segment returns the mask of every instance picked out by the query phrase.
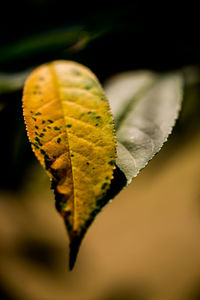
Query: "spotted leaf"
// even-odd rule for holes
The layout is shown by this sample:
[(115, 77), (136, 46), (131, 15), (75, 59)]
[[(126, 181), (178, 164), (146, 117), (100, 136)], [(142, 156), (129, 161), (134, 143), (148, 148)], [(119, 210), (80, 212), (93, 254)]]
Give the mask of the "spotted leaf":
[(79, 247), (81, 241), (88, 227), (98, 212), (105, 203), (106, 195), (111, 183), (115, 166), (116, 146), (113, 120), (107, 99), (102, 88), (94, 74), (87, 68), (77, 63), (69, 61), (56, 61), (39, 66), (29, 77), (26, 82), (23, 95), (23, 110), (29, 139), (32, 145), (33, 150), (36, 156), (52, 179), (52, 186), (55, 192), (56, 204), (57, 209), (64, 219), (68, 231), (70, 242), (70, 268), (73, 267)]

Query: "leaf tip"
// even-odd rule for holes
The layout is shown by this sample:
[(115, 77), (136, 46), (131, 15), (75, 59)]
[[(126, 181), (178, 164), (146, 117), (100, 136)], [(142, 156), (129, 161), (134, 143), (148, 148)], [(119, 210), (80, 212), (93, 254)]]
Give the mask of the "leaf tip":
[(80, 246), (82, 240), (82, 236), (78, 235), (74, 232), (73, 235), (70, 236), (70, 244), (69, 248), (70, 246), (69, 259), (69, 270), (72, 271), (74, 267), (77, 257)]

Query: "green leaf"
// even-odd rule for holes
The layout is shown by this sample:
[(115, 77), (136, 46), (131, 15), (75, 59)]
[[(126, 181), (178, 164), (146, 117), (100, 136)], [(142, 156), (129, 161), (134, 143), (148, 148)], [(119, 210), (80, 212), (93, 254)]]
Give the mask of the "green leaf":
[(109, 81), (106, 86), (106, 91), (116, 123), (118, 147), (117, 148), (117, 165), (126, 177), (128, 185), (133, 177), (137, 176), (140, 170), (145, 167), (149, 160), (159, 151), (171, 132), (177, 118), (181, 106), (183, 91), (183, 81), (181, 75), (177, 73), (162, 75), (145, 71), (140, 71), (136, 72), (130, 72), (119, 74)]

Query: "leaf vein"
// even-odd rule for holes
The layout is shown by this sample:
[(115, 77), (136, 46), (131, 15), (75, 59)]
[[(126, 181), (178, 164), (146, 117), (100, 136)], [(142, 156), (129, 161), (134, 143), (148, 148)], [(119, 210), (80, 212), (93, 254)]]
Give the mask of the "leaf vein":
[[(68, 89), (74, 90), (73, 89), (81, 92), (85, 94), (89, 95), (93, 97), (99, 96), (99, 94), (97, 94), (93, 92), (86, 90), (83, 88), (74, 87), (66, 86), (62, 84), (59, 84), (59, 87), (63, 89), (63, 88)], [(104, 94), (100, 95), (101, 96), (104, 96), (102, 95)]]
[(39, 107), (38, 108), (37, 112), (40, 112), (42, 110), (55, 102), (57, 102), (57, 99), (55, 99), (51, 100), (51, 101), (46, 103)]
[(84, 105), (76, 103), (75, 102), (64, 99), (63, 100), (63, 101), (73, 106), (76, 106), (88, 111), (89, 110), (94, 112), (95, 110), (84, 106)]
[(67, 116), (67, 118), (71, 119), (78, 123), (79, 122), (88, 126), (92, 128), (97, 129), (97, 127), (93, 125), (82, 120), (77, 119), (71, 116)]
[(96, 148), (100, 148), (103, 149), (101, 148), (105, 146), (99, 146), (92, 142), (87, 140), (85, 137), (81, 137), (77, 135), (74, 133), (68, 133), (68, 135), (72, 135), (76, 137), (78, 139), (82, 140), (87, 143)]

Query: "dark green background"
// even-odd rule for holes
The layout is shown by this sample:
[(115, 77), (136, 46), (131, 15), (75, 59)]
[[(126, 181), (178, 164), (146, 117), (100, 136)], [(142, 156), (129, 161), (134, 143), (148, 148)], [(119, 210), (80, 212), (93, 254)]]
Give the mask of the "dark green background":
[(1, 42), (1, 47), (15, 43), (39, 34), (51, 31), (64, 30), (81, 26), (88, 32), (89, 39), (94, 34), (101, 34), (88, 44), (86, 48), (74, 53), (66, 54), (66, 48), (65, 43), (58, 49), (54, 52), (50, 46), (42, 55), (39, 50), (29, 57), (25, 52), (23, 57), (10, 57), (10, 62), (5, 60), (0, 55), (0, 69), (11, 70), (18, 70), (51, 59), (64, 58), (75, 59), (91, 67), (98, 76), (103, 79), (113, 73), (128, 69), (149, 68), (159, 70), (166, 70), (190, 64), (199, 64), (200, 60), (199, 35), (199, 11), (192, 2), (186, 4), (173, 2), (160, 2), (159, 5), (149, 1), (131, 1), (118, 3), (114, 3), (101, 1), (90, 3), (84, 1), (78, 2), (75, 1), (35, 0), (29, 1), (4, 1), (1, 7), (1, 26), (0, 30)]

